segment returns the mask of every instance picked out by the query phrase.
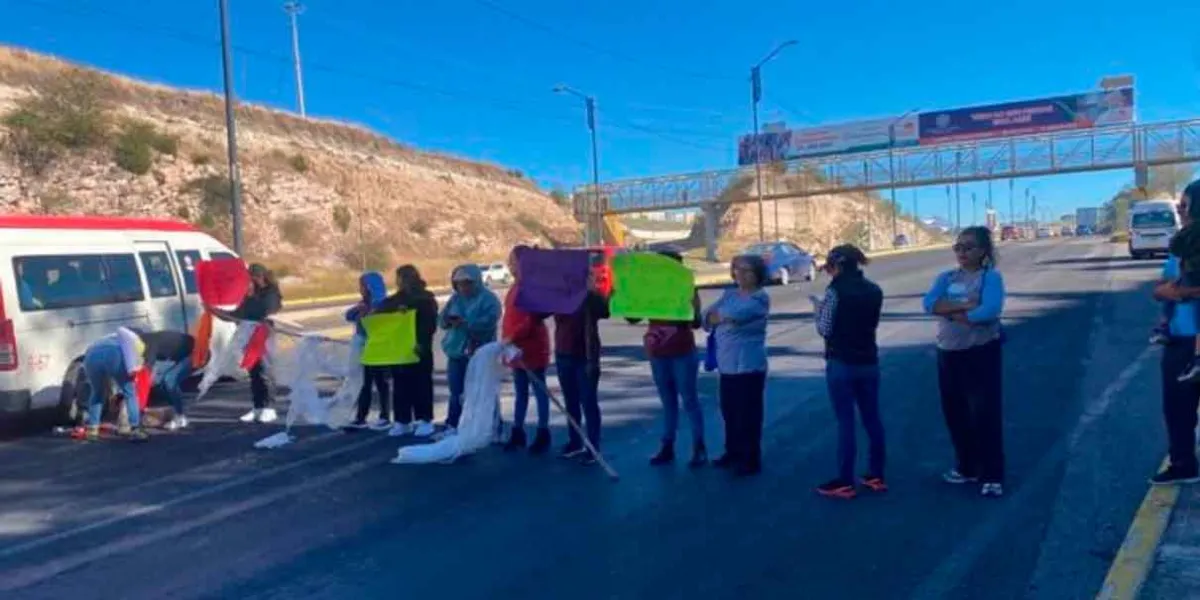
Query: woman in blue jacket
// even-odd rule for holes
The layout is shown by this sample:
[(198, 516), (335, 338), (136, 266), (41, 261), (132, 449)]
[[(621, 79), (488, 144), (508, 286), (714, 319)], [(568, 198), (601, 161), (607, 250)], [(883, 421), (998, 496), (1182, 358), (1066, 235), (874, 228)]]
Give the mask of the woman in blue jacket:
[(704, 311), (704, 328), (716, 333), (717, 367), (720, 376), (719, 389), (721, 412), (724, 420), (726, 453), (712, 464), (718, 467), (733, 469), (738, 476), (755, 475), (761, 471), (761, 441), (764, 417), (764, 400), (768, 363), (766, 348), (766, 332), (770, 308), (770, 297), (763, 288), (767, 276), (765, 263), (761, 257), (747, 254), (734, 259), (730, 267), (737, 287), (728, 290), (712, 305)]
[(998, 497), (1003, 495), (1004, 464), (1002, 402), (1002, 347), (1004, 334), (1000, 319), (1005, 299), (1004, 277), (995, 269), (996, 254), (990, 230), (977, 226), (963, 230), (953, 247), (959, 267), (940, 274), (924, 298), (923, 304), (926, 312), (937, 316), (938, 378), (942, 408), (956, 456), (956, 465), (942, 476), (950, 484), (981, 483), (982, 496)]
[[(350, 429), (360, 429), (368, 427), (367, 420), (372, 401), (371, 389), (373, 384), (379, 395), (380, 412), (378, 421), (370, 425), (371, 429), (379, 431), (388, 430), (391, 426), (391, 398), (389, 386), (390, 372), (387, 367), (366, 366), (357, 404), (357, 413), (355, 421), (350, 424)], [(362, 298), (360, 302), (345, 312), (345, 320), (355, 323), (356, 335), (365, 338), (366, 332), (361, 321), (387, 297), (387, 288), (383, 275), (375, 271), (370, 271), (362, 274), (360, 278), (360, 291)]]
[(488, 343), (496, 341), (502, 305), (496, 295), (485, 287), (481, 269), (473, 264), (465, 264), (454, 268), (451, 278), (454, 292), (443, 309), (439, 318), (439, 325), (445, 332), (441, 345), (447, 357), (447, 376), (450, 396), (446, 425), (448, 431), (457, 429), (463, 408), (462, 402), (468, 363), (477, 348)]

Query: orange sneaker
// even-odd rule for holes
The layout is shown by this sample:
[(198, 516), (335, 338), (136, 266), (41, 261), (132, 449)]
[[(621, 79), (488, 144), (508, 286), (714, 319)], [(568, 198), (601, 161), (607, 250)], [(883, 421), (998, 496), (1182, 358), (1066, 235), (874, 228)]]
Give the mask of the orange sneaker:
[(845, 481), (841, 479), (836, 479), (820, 485), (816, 488), (816, 492), (821, 495), (827, 497), (843, 499), (853, 499), (857, 494), (854, 484)]
[(888, 491), (888, 486), (884, 479), (881, 477), (870, 475), (864, 475), (861, 480), (863, 486), (875, 492), (880, 493)]

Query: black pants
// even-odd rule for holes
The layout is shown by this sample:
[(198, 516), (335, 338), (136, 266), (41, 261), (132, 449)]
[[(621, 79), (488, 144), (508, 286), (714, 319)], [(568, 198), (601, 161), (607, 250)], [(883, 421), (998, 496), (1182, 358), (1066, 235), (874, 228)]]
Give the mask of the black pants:
[(434, 387), (433, 382), (433, 356), (424, 357), (417, 363), (392, 367), (393, 383), (393, 405), (395, 423), (409, 424), (415, 421), (433, 422)]
[(719, 381), (720, 407), (724, 422), (726, 454), (734, 463), (753, 468), (761, 467), (761, 443), (764, 415), (765, 372), (736, 374), (721, 374)]
[(251, 389), (253, 405), (254, 409), (264, 409), (270, 407), (272, 402), (269, 388), (264, 371), (264, 362), (260, 359), (249, 371)]
[(365, 421), (369, 413), (372, 399), (372, 386), (378, 392), (380, 409), (379, 417), (383, 420), (391, 420), (391, 398), (389, 384), (392, 377), (391, 371), (392, 367), (384, 366), (364, 366), (364, 377), (357, 403), (357, 421)]
[(1162, 396), (1163, 413), (1168, 439), (1170, 465), (1175, 469), (1195, 474), (1199, 467), (1195, 450), (1195, 428), (1197, 424), (1197, 411), (1200, 404), (1200, 385), (1193, 383), (1179, 383), (1177, 379), (1194, 357), (1194, 339), (1189, 337), (1173, 337), (1162, 353), (1161, 366)]
[(1003, 444), (1002, 383), (1002, 359), (1001, 344), (999, 340), (964, 350), (938, 352), (938, 377), (943, 413), (955, 452), (958, 472), (967, 477), (978, 478), (985, 483), (1003, 483), (1005, 471)]

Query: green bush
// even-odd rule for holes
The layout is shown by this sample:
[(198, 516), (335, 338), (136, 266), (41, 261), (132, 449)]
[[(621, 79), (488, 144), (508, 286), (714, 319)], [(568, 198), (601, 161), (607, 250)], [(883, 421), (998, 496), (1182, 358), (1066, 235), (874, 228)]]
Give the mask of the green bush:
[(333, 222), (340, 232), (344, 234), (348, 231), (352, 220), (352, 215), (350, 211), (345, 205), (340, 204), (333, 207)]
[(309, 164), (306, 158), (300, 154), (296, 154), (291, 156), (288, 160), (289, 163), (294, 170), (299, 173), (303, 173), (307, 172), (309, 168)]
[(190, 159), (192, 164), (195, 166), (204, 166), (210, 164), (212, 161), (212, 156), (208, 154), (204, 153), (197, 153), (192, 155)]
[(280, 234), (283, 241), (296, 246), (309, 246), (314, 240), (312, 225), (308, 218), (302, 215), (294, 214), (283, 217), (278, 223)]
[(352, 269), (378, 270), (382, 271), (391, 267), (393, 260), (390, 249), (384, 240), (377, 238), (368, 238), (361, 241), (355, 237), (344, 237), (344, 242), (338, 253), (339, 258), (346, 267)]
[(118, 138), (114, 151), (114, 160), (119, 167), (135, 175), (143, 175), (149, 172), (153, 164), (153, 155), (151, 147), (142, 139), (127, 131)]

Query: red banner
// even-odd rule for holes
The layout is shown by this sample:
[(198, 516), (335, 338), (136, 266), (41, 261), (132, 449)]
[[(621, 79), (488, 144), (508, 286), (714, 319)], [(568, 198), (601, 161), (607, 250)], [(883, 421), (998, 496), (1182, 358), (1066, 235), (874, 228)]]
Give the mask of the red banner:
[(201, 261), (196, 267), (197, 288), (204, 306), (228, 306), (240, 304), (249, 291), (251, 283), (249, 272), (244, 262), (239, 259), (215, 259), (217, 260)]

